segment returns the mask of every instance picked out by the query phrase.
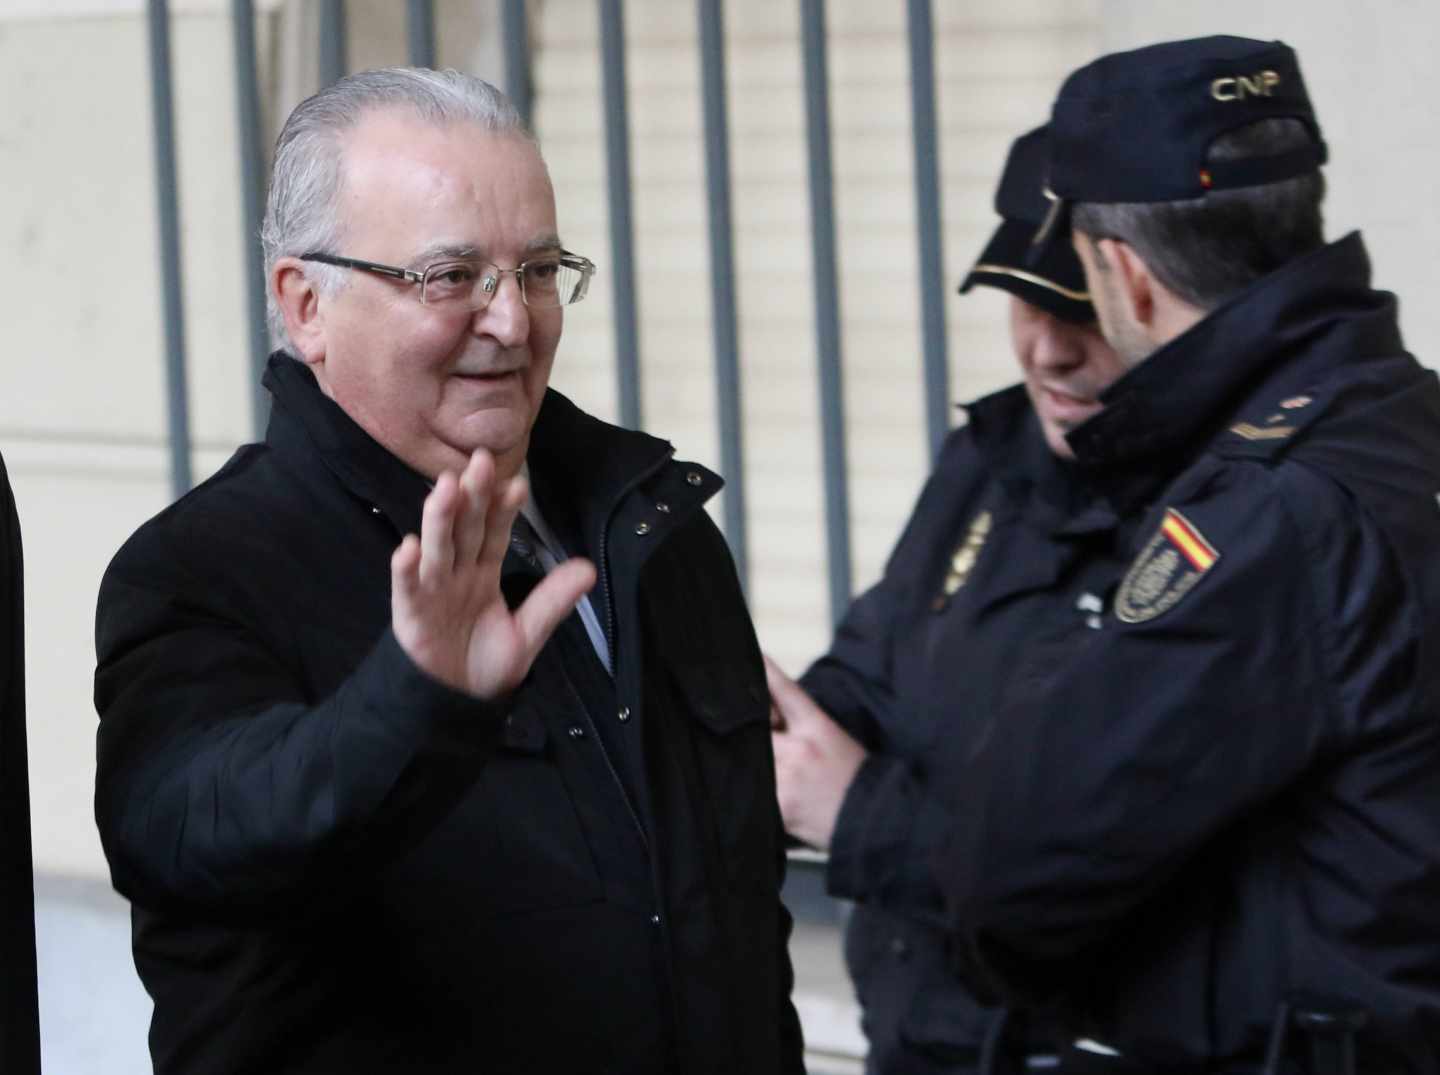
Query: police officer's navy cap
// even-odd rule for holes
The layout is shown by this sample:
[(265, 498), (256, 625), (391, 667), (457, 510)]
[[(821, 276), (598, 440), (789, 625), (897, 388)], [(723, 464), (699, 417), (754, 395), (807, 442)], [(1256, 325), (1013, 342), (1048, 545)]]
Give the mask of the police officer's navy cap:
[[(1074, 72), (1063, 84), (1052, 113), (1049, 189), (1065, 202), (1138, 203), (1199, 199), (1209, 191), (1267, 184), (1309, 173), (1326, 161), (1326, 151), (1293, 49), (1279, 41), (1263, 42), (1229, 35), (1164, 43), (1105, 56)], [(1211, 144), (1228, 131), (1270, 118), (1293, 118), (1303, 123), (1313, 140), (1301, 149), (1272, 156), (1228, 161), (1206, 161)]]
[(1011, 146), (995, 198), (995, 207), (1003, 220), (958, 290), (963, 294), (976, 284), (997, 287), (1070, 322), (1084, 323), (1095, 320), (1081, 263), (1068, 242), (1051, 243), (1031, 262), (1034, 238), (1051, 205), (1044, 193), (1044, 179), (1049, 156), (1048, 128), (1043, 126), (1018, 138)]

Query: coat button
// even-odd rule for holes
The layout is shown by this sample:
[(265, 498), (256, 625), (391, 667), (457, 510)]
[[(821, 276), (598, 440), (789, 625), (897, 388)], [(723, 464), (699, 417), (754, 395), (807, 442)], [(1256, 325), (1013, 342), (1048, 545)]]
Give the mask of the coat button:
[(581, 739), (585, 737), (585, 732), (583, 728), (577, 725), (572, 725), (568, 730), (568, 734), (573, 739)]
[(374, 515), (378, 515), (382, 514), (381, 509), (377, 506), (372, 505), (370, 508), (371, 513)]
[(689, 485), (698, 487), (702, 484), (703, 479), (700, 473), (695, 471), (691, 471), (686, 476), (686, 480)]
[(642, 521), (635, 526), (634, 532), (639, 536), (643, 536), (649, 533), (651, 528), (648, 522), (644, 522)]
[(618, 712), (617, 716), (619, 721), (623, 723), (628, 721), (630, 718), (631, 712), (629, 707), (622, 707)]
[(905, 938), (898, 936), (894, 936), (891, 941), (889, 947), (892, 954), (897, 960), (904, 960), (909, 954), (909, 945)]
[(650, 922), (652, 926), (659, 926), (661, 923), (661, 916), (657, 913), (650, 916)]
[(670, 514), (671, 509), (667, 502), (656, 502), (655, 507), (657, 511), (663, 514)]

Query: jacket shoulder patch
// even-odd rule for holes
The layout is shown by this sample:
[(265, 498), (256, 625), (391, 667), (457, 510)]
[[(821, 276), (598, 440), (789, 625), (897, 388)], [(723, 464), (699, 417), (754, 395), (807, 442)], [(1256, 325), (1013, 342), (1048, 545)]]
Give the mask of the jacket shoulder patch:
[(1264, 459), (1282, 455), (1292, 440), (1304, 432), (1305, 428), (1325, 410), (1324, 403), (1318, 395), (1298, 394), (1267, 402), (1264, 409), (1230, 425), (1214, 444), (1214, 450), (1223, 456)]
[(1174, 508), (1168, 508), (1160, 526), (1128, 570), (1117, 593), (1114, 605), (1116, 615), (1123, 623), (1137, 624), (1154, 619), (1179, 603), (1220, 558), (1221, 554), (1186, 517)]

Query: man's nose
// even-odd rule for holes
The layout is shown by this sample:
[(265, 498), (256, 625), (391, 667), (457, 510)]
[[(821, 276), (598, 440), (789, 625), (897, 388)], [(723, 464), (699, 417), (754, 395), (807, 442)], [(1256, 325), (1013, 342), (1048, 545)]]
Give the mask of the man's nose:
[(490, 336), (506, 347), (517, 346), (525, 343), (528, 338), (529, 326), (528, 308), (524, 303), (519, 282), (512, 273), (504, 273), (501, 277), (488, 305), (475, 313), (472, 319), (472, 331), (477, 335)]
[(1038, 332), (1031, 358), (1037, 367), (1049, 369), (1065, 369), (1080, 365), (1084, 360), (1084, 349), (1077, 344), (1065, 323), (1049, 317)]

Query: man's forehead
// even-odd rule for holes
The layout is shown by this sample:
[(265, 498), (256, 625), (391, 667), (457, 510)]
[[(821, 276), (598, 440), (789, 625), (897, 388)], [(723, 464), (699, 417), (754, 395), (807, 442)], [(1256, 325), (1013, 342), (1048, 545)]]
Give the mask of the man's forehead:
[(338, 147), (343, 178), (348, 182), (362, 175), (392, 182), (410, 179), (429, 184), (445, 183), (480, 188), (497, 184), (504, 186), (517, 183), (526, 188), (550, 190), (548, 171), (536, 144), (520, 132), (492, 130), (471, 121), (435, 122), (405, 109), (388, 107), (370, 110), (340, 136)]
[(532, 142), (519, 133), (491, 131), (469, 121), (437, 124), (406, 109), (380, 108), (365, 114), (342, 143), (342, 230), (387, 233), (391, 256), (408, 267), (419, 268), (445, 258), (492, 258), (509, 260), (557, 250), (563, 245), (556, 231), (553, 194), (543, 160)]

